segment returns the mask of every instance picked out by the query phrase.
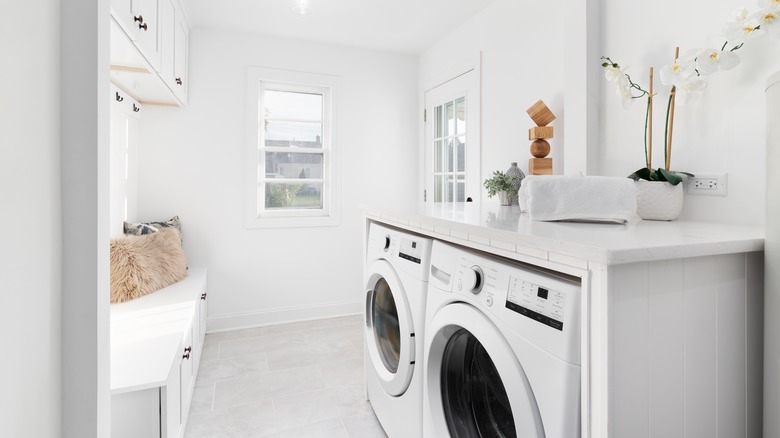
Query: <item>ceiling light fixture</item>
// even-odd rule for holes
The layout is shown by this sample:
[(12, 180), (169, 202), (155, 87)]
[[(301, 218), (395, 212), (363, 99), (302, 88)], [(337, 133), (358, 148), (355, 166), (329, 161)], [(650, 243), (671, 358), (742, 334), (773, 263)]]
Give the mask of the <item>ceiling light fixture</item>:
[(314, 9), (312, 8), (310, 0), (292, 0), (292, 10), (302, 15), (309, 15), (313, 13)]

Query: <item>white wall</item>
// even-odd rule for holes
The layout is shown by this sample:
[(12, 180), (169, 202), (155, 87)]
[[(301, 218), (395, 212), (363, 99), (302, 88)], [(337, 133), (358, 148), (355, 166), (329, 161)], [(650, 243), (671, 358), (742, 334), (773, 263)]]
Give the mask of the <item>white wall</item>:
[(4, 316), (0, 320), (0, 350), (3, 358), (0, 362), (0, 375), (4, 376), (2, 394), (0, 398), (0, 421), (3, 436), (59, 437), (61, 412), (60, 392), (61, 350), (60, 330), (61, 286), (59, 167), (59, 0), (37, 1), (34, 8), (25, 2), (11, 2), (5, 5), (5, 13), (13, 20), (5, 20), (0, 29), (0, 51), (7, 60), (24, 60), (17, 67), (0, 69), (0, 193), (3, 213), (0, 217), (0, 229), (5, 230), (0, 247), (0, 307)]
[[(417, 141), (417, 62), (414, 56), (390, 54), (195, 27), (191, 32), (189, 103), (185, 109), (145, 107), (139, 146), (139, 220), (166, 219), (174, 215), (181, 216), (185, 249), (191, 266), (209, 266), (210, 326), (212, 330), (361, 311), (362, 296), (361, 219), (360, 203), (405, 208), (414, 206)], [(337, 75), (342, 78), (338, 133), (341, 164), (341, 224), (333, 228), (249, 229), (245, 228), (245, 187), (247, 66), (256, 66)]]
[[(562, 153), (564, 113), (563, 109), (564, 67), (564, 16), (557, 3), (508, 0), (496, 0), (466, 23), (456, 29), (420, 56), (419, 83), (421, 96), (430, 86), (447, 79), (454, 67), (468, 61), (482, 50), (482, 130), (481, 155), (482, 181), (495, 170), (505, 171), (514, 160), (526, 174), (530, 156), (527, 130), (535, 125), (525, 110), (541, 98), (558, 118), (550, 125), (555, 127), (555, 138), (550, 141), (555, 174), (563, 171)], [(481, 198), (487, 199), (484, 187)], [(418, 137), (422, 143), (422, 133)]]
[[(764, 166), (766, 129), (765, 124), (764, 87), (766, 78), (780, 67), (777, 47), (778, 37), (769, 36), (749, 43), (738, 52), (743, 62), (735, 69), (712, 76), (706, 89), (696, 102), (677, 107), (675, 118), (672, 163), (672, 169), (703, 173), (729, 173), (728, 197), (686, 196), (682, 218), (723, 222), (761, 224), (764, 220), (765, 171)], [(683, 2), (668, 0), (640, 3), (617, 0), (604, 0), (603, 34), (603, 53), (622, 65), (630, 66), (629, 73), (643, 85), (647, 85), (647, 69), (653, 65), (658, 70), (673, 59), (675, 46), (681, 46), (681, 54), (691, 48), (710, 46), (719, 48), (724, 40), (717, 36), (725, 21), (736, 7), (745, 6), (751, 11), (758, 10), (754, 1), (728, 0), (709, 1), (699, 0)], [(643, 141), (644, 105), (638, 101), (629, 111), (625, 111), (610, 87), (603, 87), (602, 144), (599, 170), (602, 175), (625, 176), (644, 165)], [(663, 121), (667, 94), (662, 93), (656, 101), (654, 141), (654, 166), (658, 167), (663, 159)], [(601, 74), (598, 59), (593, 59), (593, 74)], [(656, 91), (669, 91), (656, 79)]]

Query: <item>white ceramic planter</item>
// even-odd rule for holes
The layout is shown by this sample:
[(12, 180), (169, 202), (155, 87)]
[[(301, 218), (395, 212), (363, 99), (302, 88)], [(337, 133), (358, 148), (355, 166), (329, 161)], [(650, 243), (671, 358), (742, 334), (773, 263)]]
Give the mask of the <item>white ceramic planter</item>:
[(653, 181), (639, 180), (635, 182), (637, 202), (637, 213), (640, 218), (647, 220), (651, 220), (668, 221), (676, 219), (682, 211), (684, 198), (683, 184), (672, 185), (664, 181)]

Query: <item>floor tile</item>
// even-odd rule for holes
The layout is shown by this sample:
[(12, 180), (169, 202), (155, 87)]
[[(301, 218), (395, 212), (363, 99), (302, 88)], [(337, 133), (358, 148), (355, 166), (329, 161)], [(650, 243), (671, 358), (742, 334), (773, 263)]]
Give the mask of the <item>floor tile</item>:
[(215, 360), (218, 358), (219, 348), (219, 342), (215, 341), (210, 338), (210, 335), (206, 335), (200, 358), (201, 361), (208, 360)]
[(219, 410), (225, 408), (269, 399), (273, 397), (304, 392), (324, 388), (324, 384), (320, 375), (319, 370), (315, 367), (305, 367), (269, 372), (256, 376), (233, 379), (216, 382), (216, 386), (214, 398), (214, 410)]
[(244, 338), (259, 337), (263, 335), (262, 328), (258, 327), (259, 328), (253, 328), (237, 330), (226, 331), (222, 332), (211, 333), (207, 335), (214, 341), (220, 342), (222, 341), (238, 339)]
[(364, 399), (364, 393), (362, 385), (347, 385), (340, 387), (330, 388), (308, 392), (304, 394), (279, 397), (274, 399), (276, 411), (278, 427), (282, 430), (318, 423), (328, 420), (354, 416), (372, 411), (370, 403)]
[(326, 363), (339, 362), (348, 359), (356, 359), (358, 356), (352, 345), (349, 341), (336, 341), (338, 342), (318, 343), (311, 343), (291, 344), (266, 353), (269, 370), (278, 370)]
[(264, 437), (275, 438), (350, 438), (341, 421), (336, 419), (301, 427), (282, 431), (268, 435), (264, 435)]
[(365, 347), (364, 340), (362, 337), (359, 339), (351, 339), (350, 341), (352, 345), (358, 353), (359, 357), (363, 357), (364, 355)]
[(314, 330), (308, 330), (304, 331), (306, 339), (309, 343), (322, 343), (349, 340), (362, 341), (363, 337), (362, 329), (349, 325), (329, 327)]
[(318, 365), (324, 383), (326, 387), (335, 387), (347, 385), (354, 385), (363, 384), (364, 378), (364, 362), (362, 358), (355, 358), (333, 363), (322, 364)]
[(348, 433), (350, 438), (388, 438), (384, 431), (374, 413), (370, 413), (342, 419), (342, 421)]
[(222, 341), (219, 344), (219, 358), (223, 359), (232, 357), (243, 356), (262, 353), (281, 348), (286, 348), (296, 343), (302, 344), (306, 341), (302, 332), (294, 332), (282, 334)]
[(197, 379), (198, 383), (213, 383), (218, 381), (241, 377), (248, 377), (269, 371), (268, 362), (264, 353), (256, 355), (240, 356), (230, 358), (214, 360), (203, 360), (200, 364)]
[(198, 379), (195, 386), (190, 407), (190, 415), (197, 413), (207, 412), (212, 410), (215, 388), (214, 383), (201, 384), (199, 378)]
[(273, 403), (269, 400), (196, 415), (191, 415), (188, 420), (185, 433), (185, 438), (250, 438), (277, 431)]
[(306, 330), (345, 325), (341, 318), (330, 318), (327, 319), (304, 321), (268, 326), (262, 328), (263, 335), (273, 335), (285, 333), (298, 332)]

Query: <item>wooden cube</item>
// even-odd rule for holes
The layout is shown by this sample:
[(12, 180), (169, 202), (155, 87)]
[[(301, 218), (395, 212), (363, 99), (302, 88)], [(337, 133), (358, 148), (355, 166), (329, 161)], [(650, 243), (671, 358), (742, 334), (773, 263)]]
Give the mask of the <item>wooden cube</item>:
[(545, 139), (552, 139), (554, 136), (554, 128), (551, 126), (538, 126), (529, 129), (529, 133), (528, 140)]
[(527, 111), (528, 114), (535, 123), (539, 126), (545, 126), (555, 120), (556, 118), (550, 109), (546, 106), (542, 100), (539, 100), (530, 107)]
[(529, 159), (529, 163), (528, 167), (530, 175), (552, 175), (552, 169), (553, 167), (552, 158), (533, 158)]

